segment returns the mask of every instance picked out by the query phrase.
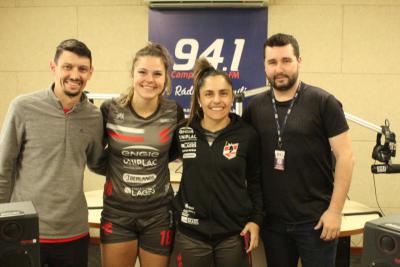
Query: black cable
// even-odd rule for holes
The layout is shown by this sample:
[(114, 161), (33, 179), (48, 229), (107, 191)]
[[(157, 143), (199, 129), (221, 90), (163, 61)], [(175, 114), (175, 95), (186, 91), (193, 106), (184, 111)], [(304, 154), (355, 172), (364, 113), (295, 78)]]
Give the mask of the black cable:
[[(380, 206), (377, 195), (377, 191), (375, 179), (375, 175), (373, 172), (372, 176), (373, 174), (373, 179), (374, 187), (375, 197), (376, 203), (379, 209), (383, 216), (385, 216), (385, 214)], [(376, 164), (376, 161), (373, 163)]]

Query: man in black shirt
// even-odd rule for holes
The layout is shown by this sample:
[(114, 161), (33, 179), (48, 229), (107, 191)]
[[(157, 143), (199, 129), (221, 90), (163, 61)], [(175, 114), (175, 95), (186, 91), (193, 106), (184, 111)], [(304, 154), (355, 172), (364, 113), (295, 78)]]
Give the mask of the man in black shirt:
[[(260, 134), (262, 153), (262, 182), (266, 215), (261, 234), (265, 248), (268, 266), (273, 267), (278, 266), (295, 267), (300, 257), (303, 267), (334, 266), (337, 242), (339, 236), (341, 223), (341, 214), (350, 184), (354, 162), (348, 127), (341, 104), (335, 97), (322, 89), (301, 82), (298, 76), (301, 59), (297, 41), (293, 36), (285, 34), (276, 34), (267, 39), (264, 45), (264, 59), (266, 75), (272, 89), (253, 98), (245, 112), (244, 119), (251, 123)], [(336, 159), (336, 164), (332, 167), (332, 151)]]

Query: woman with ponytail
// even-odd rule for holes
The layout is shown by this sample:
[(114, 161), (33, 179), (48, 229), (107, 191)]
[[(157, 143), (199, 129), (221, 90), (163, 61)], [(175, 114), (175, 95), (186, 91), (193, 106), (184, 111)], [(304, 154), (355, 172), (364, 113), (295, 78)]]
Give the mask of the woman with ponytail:
[(177, 256), (177, 265), (185, 267), (209, 267), (213, 261), (215, 267), (245, 267), (249, 265), (249, 252), (258, 246), (259, 230), (262, 220), (262, 198), (260, 186), (259, 148), (258, 137), (254, 129), (243, 121), (239, 116), (230, 112), (234, 97), (232, 83), (226, 73), (216, 69), (205, 59), (197, 59), (193, 72), (193, 80), (194, 92), (192, 96), (190, 117), (187, 124), (177, 128), (175, 136), (175, 140), (183, 161), (183, 172), (179, 190), (173, 202), (177, 224), (177, 230), (175, 238), (175, 248)]

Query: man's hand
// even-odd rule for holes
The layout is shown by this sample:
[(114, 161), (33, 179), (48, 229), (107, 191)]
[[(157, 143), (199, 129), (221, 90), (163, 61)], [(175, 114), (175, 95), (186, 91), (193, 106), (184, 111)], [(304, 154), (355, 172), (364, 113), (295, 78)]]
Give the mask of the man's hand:
[(334, 240), (335, 239), (339, 237), (342, 217), (340, 212), (338, 212), (328, 209), (322, 215), (318, 223), (314, 228), (316, 230), (320, 229), (322, 226), (322, 230), (320, 238), (326, 241)]

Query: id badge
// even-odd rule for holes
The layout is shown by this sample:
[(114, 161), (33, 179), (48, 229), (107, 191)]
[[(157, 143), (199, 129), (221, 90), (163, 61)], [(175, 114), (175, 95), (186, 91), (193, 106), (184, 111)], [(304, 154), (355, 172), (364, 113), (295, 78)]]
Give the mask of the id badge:
[(275, 152), (274, 165), (274, 169), (282, 171), (284, 171), (285, 165), (284, 167), (285, 151), (283, 150), (277, 150), (276, 148)]

